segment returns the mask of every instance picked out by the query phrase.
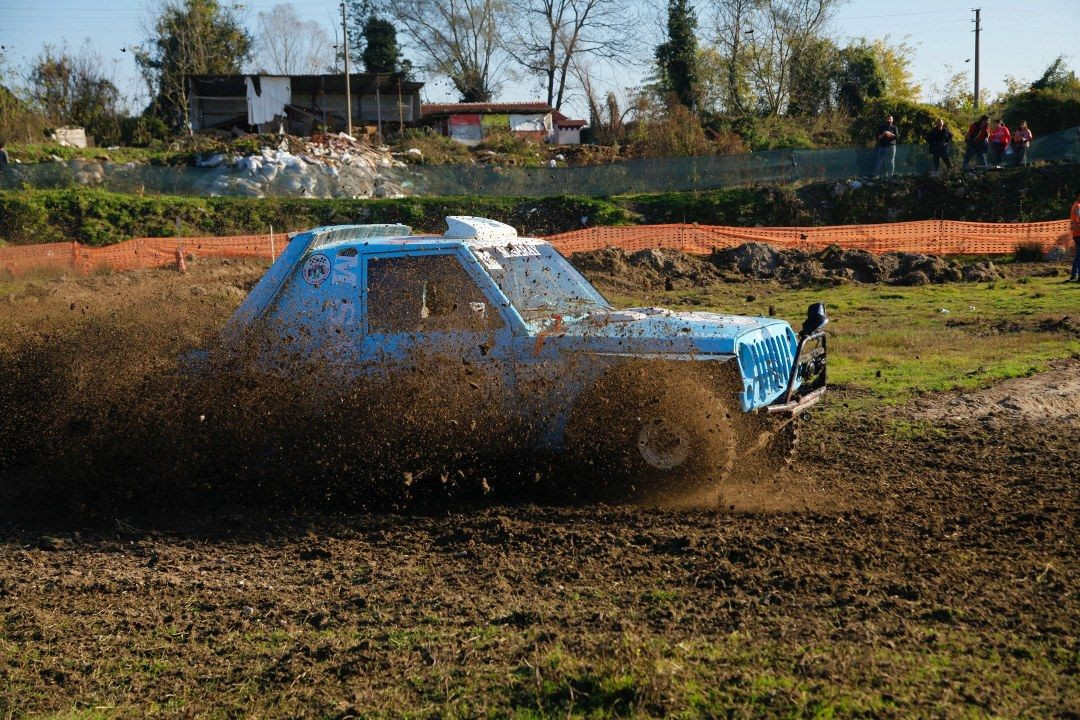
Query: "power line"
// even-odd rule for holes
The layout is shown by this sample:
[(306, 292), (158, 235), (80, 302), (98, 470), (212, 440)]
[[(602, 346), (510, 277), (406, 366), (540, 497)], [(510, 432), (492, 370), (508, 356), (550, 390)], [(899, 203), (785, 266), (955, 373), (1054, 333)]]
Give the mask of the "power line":
[(841, 16), (837, 17), (837, 21), (859, 19), (870, 19), (900, 17), (921, 15), (942, 14), (957, 12), (970, 12), (969, 8), (960, 8), (956, 9), (902, 13), (876, 15), (854, 16), (845, 17)]

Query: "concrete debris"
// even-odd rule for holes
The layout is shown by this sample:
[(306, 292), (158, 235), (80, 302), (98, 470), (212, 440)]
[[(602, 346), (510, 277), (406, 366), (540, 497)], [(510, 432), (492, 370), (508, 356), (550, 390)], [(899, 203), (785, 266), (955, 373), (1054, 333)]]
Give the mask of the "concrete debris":
[(213, 196), (338, 198), (345, 197), (402, 197), (405, 193), (405, 184), (391, 170), (406, 167), (404, 163), (393, 159), (388, 151), (374, 148), (343, 133), (306, 137), (284, 136), (275, 148), (264, 146), (258, 151), (248, 155), (209, 154), (196, 157), (192, 167), (165, 167), (139, 164), (73, 160), (66, 163), (76, 184), (125, 191), (152, 189), (156, 191)]

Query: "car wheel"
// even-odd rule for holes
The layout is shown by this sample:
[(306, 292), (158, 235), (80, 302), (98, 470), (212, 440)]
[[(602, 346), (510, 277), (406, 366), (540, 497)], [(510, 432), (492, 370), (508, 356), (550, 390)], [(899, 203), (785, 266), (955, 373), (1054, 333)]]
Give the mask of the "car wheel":
[(731, 473), (735, 455), (735, 437), (731, 410), (712, 387), (707, 377), (688, 363), (633, 363), (609, 370), (580, 398), (567, 424), (566, 444), (579, 495), (589, 495), (604, 500), (672, 502), (685, 495), (723, 482)]

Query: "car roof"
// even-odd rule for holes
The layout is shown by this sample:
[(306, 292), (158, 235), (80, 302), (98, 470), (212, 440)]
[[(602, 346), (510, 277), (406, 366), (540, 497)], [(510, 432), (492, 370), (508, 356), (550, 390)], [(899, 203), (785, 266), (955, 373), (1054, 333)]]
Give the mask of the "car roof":
[(447, 220), (448, 230), (442, 235), (428, 234), (412, 235), (409, 226), (397, 224), (365, 225), (341, 225), (316, 228), (306, 233), (311, 236), (303, 255), (354, 248), (361, 253), (398, 250), (404, 247), (415, 249), (439, 249), (457, 247), (476, 249), (511, 244), (547, 244), (545, 240), (519, 237), (514, 228), (494, 220), (461, 216), (448, 216)]

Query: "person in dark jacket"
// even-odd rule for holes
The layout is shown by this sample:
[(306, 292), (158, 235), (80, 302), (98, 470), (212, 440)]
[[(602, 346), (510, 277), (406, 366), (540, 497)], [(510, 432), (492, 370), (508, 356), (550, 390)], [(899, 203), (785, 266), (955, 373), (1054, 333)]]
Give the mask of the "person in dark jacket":
[(987, 156), (989, 152), (989, 116), (983, 115), (980, 119), (970, 125), (965, 136), (966, 149), (962, 163), (962, 168), (966, 169), (971, 159), (978, 156), (982, 168), (987, 168)]
[(935, 173), (940, 169), (940, 163), (943, 162), (946, 168), (951, 169), (951, 162), (949, 156), (950, 148), (953, 138), (950, 130), (946, 127), (943, 119), (937, 119), (935, 125), (925, 136), (929, 146), (929, 150), (933, 161)]
[(890, 115), (885, 118), (885, 122), (878, 129), (875, 136), (877, 150), (877, 154), (874, 171), (874, 175), (878, 175), (884, 168), (886, 176), (892, 176), (895, 172), (896, 147), (898, 135), (898, 130), (894, 122), (894, 116)]

